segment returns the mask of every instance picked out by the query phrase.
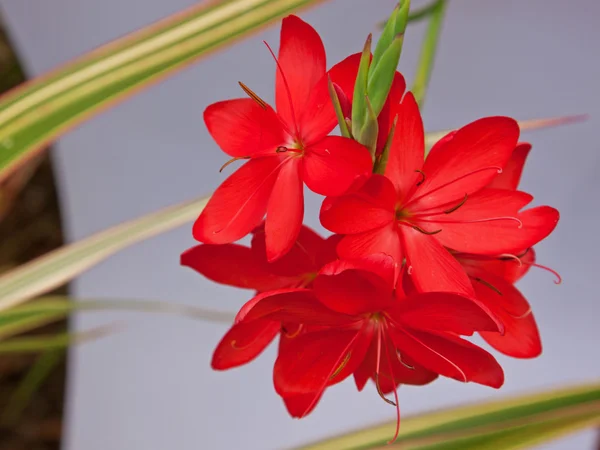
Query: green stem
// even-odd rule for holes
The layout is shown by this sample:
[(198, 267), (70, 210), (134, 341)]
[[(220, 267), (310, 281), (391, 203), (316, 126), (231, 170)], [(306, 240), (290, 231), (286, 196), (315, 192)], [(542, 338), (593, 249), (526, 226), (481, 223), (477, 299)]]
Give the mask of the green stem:
[(436, 51), (439, 40), (440, 32), (446, 6), (446, 0), (438, 0), (431, 5), (430, 19), (423, 44), (414, 83), (411, 89), (419, 105), (422, 106), (431, 74)]

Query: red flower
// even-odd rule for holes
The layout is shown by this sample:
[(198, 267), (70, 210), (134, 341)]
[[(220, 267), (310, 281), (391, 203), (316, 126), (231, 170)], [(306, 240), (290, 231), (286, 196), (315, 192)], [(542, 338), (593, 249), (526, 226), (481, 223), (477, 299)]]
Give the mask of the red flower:
[(469, 278), (459, 263), (446, 248), (475, 254), (492, 255), (517, 252), (533, 245), (548, 235), (554, 228), (558, 220), (558, 211), (545, 205), (521, 211), (533, 198), (524, 192), (487, 187), (507, 164), (517, 141), (519, 129), (515, 121), (504, 117), (491, 117), (478, 120), (445, 137), (434, 146), (424, 163), (424, 131), (417, 104), (410, 91), (392, 111), (398, 118), (385, 176), (374, 175), (358, 190), (337, 198), (326, 198), (321, 209), (321, 222), (327, 229), (346, 235), (338, 246), (338, 253), (345, 258), (383, 252), (390, 254), (399, 262), (406, 258), (415, 285), (419, 291), (440, 291), (455, 292), (470, 296), (474, 294)]
[[(498, 324), (471, 301), (455, 294), (447, 293), (414, 293), (406, 297), (401, 288), (395, 289), (395, 264), (391, 256), (376, 254), (362, 259), (334, 261), (322, 268), (314, 282), (313, 289), (282, 290), (265, 293), (250, 301), (244, 311), (243, 318), (232, 328), (251, 327), (253, 323), (268, 320), (293, 324), (305, 331), (282, 340), (274, 371), (275, 390), (282, 396), (291, 415), (295, 417), (303, 417), (313, 409), (326, 387), (339, 382), (353, 373), (357, 387), (360, 391), (370, 377), (374, 380), (380, 393), (394, 392), (397, 401), (396, 388), (398, 384), (425, 384), (436, 378), (438, 374), (465, 382), (470, 381), (498, 388), (503, 384), (503, 373), (501, 367), (489, 353), (459, 337), (478, 331), (498, 331)], [(228, 345), (238, 345), (229, 340)]]
[(283, 20), (276, 81), (276, 111), (244, 86), (251, 98), (223, 101), (210, 105), (203, 115), (209, 131), (222, 150), (235, 159), (251, 159), (221, 184), (194, 225), (193, 234), (197, 240), (210, 244), (230, 243), (243, 237), (258, 225), (266, 214), (266, 244), (268, 260), (273, 261), (281, 257), (292, 247), (301, 227), (304, 211), (303, 182), (314, 192), (324, 195), (340, 195), (348, 189), (357, 177), (366, 175), (371, 171), (372, 162), (367, 149), (353, 140), (327, 134), (335, 127), (337, 120), (328, 92), (327, 81), (329, 75), (334, 82), (348, 70), (346, 62), (334, 67), (327, 73), (325, 51), (319, 35), (314, 29), (297, 17), (289, 16)]

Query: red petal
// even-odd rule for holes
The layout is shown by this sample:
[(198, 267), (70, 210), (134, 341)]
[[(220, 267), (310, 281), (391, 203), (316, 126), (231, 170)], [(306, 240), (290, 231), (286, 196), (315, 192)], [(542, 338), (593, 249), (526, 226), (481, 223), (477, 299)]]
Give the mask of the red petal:
[(410, 268), (408, 273), (411, 277), (416, 288), (421, 292), (448, 292), (460, 294), (470, 298), (474, 298), (474, 292), (468, 277), (461, 265), (438, 241), (435, 236), (426, 235), (407, 226), (403, 226), (401, 230), (407, 261)]
[(522, 250), (533, 246), (549, 235), (557, 225), (559, 218), (559, 214), (557, 210), (548, 206), (540, 206), (509, 217), (496, 220), (468, 223), (445, 223), (429, 224), (443, 229), (436, 237), (442, 244), (458, 251), (479, 254), (495, 255), (500, 254), (518, 254)]
[(341, 258), (357, 258), (367, 256), (376, 253), (384, 253), (391, 256), (397, 263), (401, 263), (404, 256), (396, 223), (390, 223), (389, 225), (359, 234), (345, 236), (338, 245), (337, 250)]
[(458, 130), (454, 136), (443, 145), (436, 146), (429, 154), (423, 167), (425, 180), (411, 197), (420, 199), (411, 208), (416, 210), (443, 204), (462, 199), (465, 194), (470, 194), (482, 188), (492, 180), (506, 164), (514, 149), (519, 135), (519, 128), (517, 123), (512, 119), (504, 117), (491, 117), (478, 120)]
[(402, 99), (406, 88), (406, 83), (401, 73), (395, 71), (395, 73), (391, 88), (383, 108), (378, 117), (378, 128), (379, 130), (377, 144), (377, 151), (379, 155), (384, 147), (388, 137), (390, 129), (396, 115), (396, 110), (395, 110)]
[(401, 103), (391, 110), (393, 115), (398, 117), (396, 127), (385, 174), (393, 183), (401, 198), (406, 198), (414, 189), (423, 176), (416, 171), (422, 169), (424, 161), (424, 131), (418, 105), (412, 93), (408, 92)]
[(267, 261), (272, 262), (280, 258), (288, 252), (295, 243), (301, 229), (304, 212), (303, 183), (299, 174), (300, 164), (300, 158), (290, 157), (280, 170), (269, 200), (265, 225)]
[(308, 146), (324, 138), (334, 129), (338, 122), (337, 118), (329, 92), (328, 81), (328, 76), (324, 75), (313, 88), (304, 108), (303, 113), (300, 117), (300, 133), (303, 143)]
[(266, 319), (293, 324), (322, 325), (324, 326), (345, 325), (356, 321), (355, 318), (333, 311), (327, 308), (320, 302), (315, 297), (311, 290), (301, 289), (291, 290), (286, 290), (272, 291), (263, 295), (259, 301), (252, 300), (254, 303), (244, 311), (243, 321), (252, 321), (260, 319)]
[(336, 196), (344, 194), (352, 185), (355, 179), (365, 176), (370, 173), (372, 166), (371, 156), (366, 148), (354, 140), (337, 136), (329, 136), (305, 149), (303, 160), (303, 175), (304, 181), (309, 188), (318, 194)]
[(348, 99), (352, 100), (357, 75), (361, 57), (361, 53), (356, 53), (346, 58), (332, 67), (328, 72), (329, 77), (331, 78), (332, 82), (339, 86), (340, 88), (345, 94)]
[(505, 329), (504, 335), (492, 332), (482, 332), (481, 336), (495, 349), (509, 356), (520, 358), (532, 358), (541, 354), (542, 348), (539, 332), (528, 302), (519, 291), (510, 283), (501, 278), (482, 271), (479, 275), (481, 279), (499, 291), (501, 295), (490, 287), (480, 282), (474, 281), (473, 284), (478, 300), (488, 306), (503, 322)]
[[(318, 261), (319, 255), (323, 250), (326, 242), (322, 237), (306, 226), (302, 226), (295, 242), (290, 251), (281, 258), (274, 262), (266, 264), (270, 271), (275, 274), (286, 277), (296, 277), (311, 273), (315, 274), (322, 264)], [(256, 258), (265, 261), (267, 260), (266, 251), (265, 234), (264, 229), (261, 228), (254, 231), (254, 235), (252, 239), (252, 251), (256, 254)]]
[(354, 234), (378, 228), (391, 223), (394, 219), (394, 212), (397, 196), (393, 186), (388, 178), (378, 175), (372, 175), (359, 191), (339, 197), (329, 197), (323, 202), (320, 213), (320, 220), (323, 226), (332, 231), (343, 234)]
[(280, 329), (280, 323), (265, 320), (259, 320), (249, 323), (240, 323), (235, 325), (227, 332), (218, 345), (214, 352), (211, 365), (214, 370), (223, 370), (242, 365), (252, 360), (258, 356), (274, 338), (278, 333)]
[(285, 346), (285, 351), (280, 352), (274, 367), (274, 383), (277, 393), (285, 398), (292, 396), (307, 394), (313, 395), (313, 400), (307, 403), (306, 411), (296, 411), (298, 417), (304, 416), (319, 398), (332, 377), (348, 357), (361, 331), (347, 331), (327, 330), (302, 335)]
[(322, 269), (314, 282), (314, 289), (316, 297), (328, 308), (341, 313), (351, 315), (358, 315), (370, 312), (375, 312), (385, 309), (390, 306), (393, 300), (392, 295), (394, 286), (395, 264), (391, 257), (382, 254), (378, 254), (359, 260), (340, 260), (329, 264)]
[(454, 335), (448, 334), (438, 335), (415, 330), (405, 331), (395, 331), (391, 335), (393, 340), (401, 354), (405, 353), (419, 364), (430, 370), (445, 376), (465, 382), (474, 382), (492, 387), (499, 388), (504, 383), (504, 375), (501, 367), (492, 355), (475, 345)]
[(307, 416), (316, 406), (323, 392), (319, 393), (302, 394), (287, 396), (282, 398), (290, 416), (297, 418), (301, 418)]
[(181, 255), (181, 264), (195, 270), (209, 279), (218, 283), (260, 291), (272, 290), (290, 286), (297, 282), (297, 278), (279, 276), (271, 272), (265, 260), (258, 259), (253, 251), (249, 248), (235, 244), (215, 245), (204, 244), (189, 249)]
[(462, 335), (470, 335), (478, 331), (498, 331), (498, 326), (488, 313), (468, 299), (454, 294), (439, 292), (431, 292), (411, 295), (397, 305), (392, 314), (394, 320), (410, 328), (426, 331), (432, 331), (449, 332)]
[(311, 94), (311, 90), (324, 75), (326, 71), (326, 58), (324, 46), (318, 33), (308, 24), (296, 16), (291, 15), (283, 19), (280, 37), (280, 45), (278, 59), (281, 70), (277, 69), (276, 78), (276, 99), (277, 111), (287, 124), (290, 130), (294, 130), (296, 124), (300, 126), (299, 119), (304, 115), (306, 103)]
[(518, 144), (512, 153), (511, 157), (506, 165), (503, 169), (503, 172), (492, 180), (488, 187), (502, 189), (516, 190), (519, 184), (526, 159), (532, 147), (531, 144), (525, 142)]
[(230, 243), (242, 238), (249, 233), (259, 224), (266, 212), (268, 200), (280, 166), (279, 159), (274, 157), (251, 159), (225, 180), (214, 193), (199, 217), (193, 225), (193, 237), (202, 243), (221, 244)]
[(535, 263), (535, 250), (531, 248), (523, 252), (519, 251), (515, 256), (519, 257), (521, 263), (517, 260), (507, 256), (490, 257), (471, 254), (460, 254), (456, 255), (459, 261), (463, 266), (469, 275), (476, 276), (476, 271), (484, 271), (506, 280), (511, 283), (514, 283), (523, 277), (531, 268), (531, 264)]
[(236, 99), (219, 102), (209, 105), (204, 113), (204, 119), (209, 132), (222, 150), (233, 157), (242, 157), (255, 156), (262, 153), (273, 153), (276, 148), (289, 140), (289, 136), (285, 132), (276, 114), (269, 105), (266, 109), (259, 106), (253, 99)]

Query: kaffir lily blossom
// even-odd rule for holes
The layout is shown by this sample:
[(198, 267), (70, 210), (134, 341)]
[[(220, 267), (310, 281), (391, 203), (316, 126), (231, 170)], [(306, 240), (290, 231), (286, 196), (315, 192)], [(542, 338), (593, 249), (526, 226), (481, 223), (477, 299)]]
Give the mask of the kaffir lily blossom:
[[(274, 370), (274, 385), (293, 417), (303, 417), (314, 408), (326, 388), (353, 375), (358, 389), (362, 390), (369, 378), (374, 381), (381, 396), (390, 403), (398, 405), (396, 389), (399, 384), (425, 385), (440, 375), (466, 382), (474, 382), (497, 388), (503, 384), (504, 376), (501, 367), (489, 353), (460, 337), (477, 331), (498, 332), (498, 323), (470, 300), (453, 293), (413, 293), (406, 296), (399, 283), (396, 287), (396, 264), (389, 255), (375, 254), (365, 258), (335, 261), (323, 267), (314, 281), (312, 289), (286, 289), (262, 293), (243, 308), (243, 314), (220, 344), (239, 349), (239, 337), (249, 346), (255, 336), (242, 332), (254, 324), (269, 321), (294, 325), (299, 333), (283, 336)], [(394, 392), (395, 401), (387, 400), (383, 394)]]
[(297, 17), (289, 16), (283, 20), (276, 76), (276, 111), (246, 87), (241, 85), (251, 98), (224, 101), (209, 105), (204, 114), (205, 122), (210, 133), (222, 150), (235, 159), (250, 159), (221, 184), (194, 225), (193, 234), (196, 239), (206, 244), (222, 244), (234, 242), (248, 234), (266, 217), (265, 227), (267, 256), (269, 261), (277, 260), (291, 249), (301, 228), (304, 212), (303, 184), (321, 195), (341, 195), (358, 179), (371, 171), (372, 163), (368, 150), (354, 140), (337, 136), (328, 136), (338, 122), (328, 92), (328, 77), (335, 83), (337, 77), (346, 73), (348, 62), (335, 66), (327, 73), (325, 50), (319, 36), (315, 30)]
[(375, 174), (359, 189), (345, 195), (325, 199), (321, 211), (321, 222), (327, 229), (345, 236), (338, 246), (338, 253), (345, 258), (383, 252), (392, 255), (399, 264), (406, 258), (415, 287), (421, 292), (448, 291), (474, 297), (474, 291), (466, 272), (448, 249), (460, 252), (487, 255), (519, 252), (536, 244), (553, 230), (558, 220), (558, 211), (546, 205), (521, 211), (534, 197), (521, 191), (486, 187), (500, 174), (509, 161), (517, 143), (519, 129), (515, 120), (504, 117), (491, 117), (478, 120), (446, 136), (435, 145), (424, 160), (424, 133), (418, 105), (409, 91), (398, 105), (392, 105), (392, 114), (397, 117), (397, 123), (384, 176)]
[[(192, 247), (181, 255), (181, 264), (189, 267), (211, 280), (221, 284), (263, 292), (281, 289), (310, 287), (320, 268), (324, 265), (336, 259), (335, 247), (338, 239), (335, 235), (326, 240), (304, 225), (301, 229), (298, 238), (289, 252), (276, 262), (271, 263), (267, 262), (264, 226), (259, 226), (254, 232), (250, 247), (233, 244), (215, 245), (205, 244)], [(235, 327), (223, 339), (224, 345), (219, 345), (214, 354), (212, 365), (214, 369), (223, 370), (244, 364), (256, 358), (281, 331), (284, 336), (294, 332), (294, 325), (286, 327), (285, 324), (265, 320), (254, 322), (248, 326)], [(236, 323), (246, 313), (243, 308), (236, 319)], [(230, 345), (234, 340), (238, 345)]]

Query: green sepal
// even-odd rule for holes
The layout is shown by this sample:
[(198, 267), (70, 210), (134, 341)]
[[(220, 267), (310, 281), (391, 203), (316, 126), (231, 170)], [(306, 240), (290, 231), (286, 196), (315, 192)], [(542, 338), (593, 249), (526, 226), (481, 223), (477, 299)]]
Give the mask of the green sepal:
[(369, 34), (364, 46), (357, 75), (353, 97), (352, 106), (352, 115), (351, 119), (352, 123), (352, 133), (360, 142), (360, 131), (363, 127), (366, 119), (366, 103), (365, 99), (368, 93), (367, 89), (369, 68), (371, 56), (371, 49), (372, 35)]
[(377, 115), (373, 109), (371, 102), (368, 96), (365, 96), (365, 102), (367, 109), (367, 113), (365, 122), (360, 132), (358, 141), (368, 148), (374, 161), (375, 161), (375, 157), (378, 134), (378, 126)]
[(402, 48), (404, 35), (400, 34), (392, 42), (383, 55), (377, 66), (369, 77), (367, 91), (369, 95), (373, 109), (376, 115), (380, 113), (387, 99), (396, 71)]
[(352, 136), (349, 129), (344, 115), (342, 110), (340, 101), (332, 81), (328, 75), (328, 89), (334, 108), (342, 136), (349, 138), (353, 137)]
[(379, 63), (384, 53), (391, 44), (396, 36), (404, 33), (409, 19), (410, 0), (400, 0), (400, 1), (390, 16), (384, 27), (375, 49), (371, 66), (370, 73), (372, 73), (374, 69)]

